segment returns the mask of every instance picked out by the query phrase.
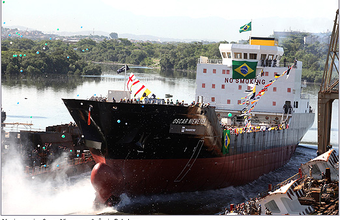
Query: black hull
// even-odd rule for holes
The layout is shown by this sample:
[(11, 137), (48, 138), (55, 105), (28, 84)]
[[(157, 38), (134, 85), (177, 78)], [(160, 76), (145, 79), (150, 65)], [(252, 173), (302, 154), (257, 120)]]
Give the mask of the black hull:
[(231, 135), (229, 153), (223, 155), (222, 148), (222, 130), (214, 108), (210, 107), (164, 105), (149, 104), (115, 103), (68, 99), (63, 101), (84, 135), (87, 147), (89, 147), (97, 165), (92, 172), (91, 180), (104, 203), (110, 195), (118, 196), (122, 191), (132, 195), (139, 194), (168, 193), (186, 191), (214, 189), (234, 185), (239, 185), (255, 180), (260, 176), (278, 168), (287, 163), (295, 151), (297, 145), (312, 124), (314, 117), (314, 113), (293, 114), (290, 125), (288, 129), (246, 133)]
[[(135, 159), (183, 159), (191, 157), (194, 148), (204, 142), (204, 145), (199, 157), (204, 158), (218, 157), (223, 156), (221, 151), (222, 147), (222, 141), (221, 137), (222, 130), (216, 116), (214, 108), (208, 107), (204, 108), (166, 105), (139, 104), (121, 103), (112, 103), (78, 100), (64, 100), (64, 101), (72, 116), (82, 132), (86, 141), (88, 147), (100, 150), (103, 155), (107, 158), (116, 159)], [(88, 125), (89, 106), (93, 106), (90, 115), (90, 125)]]
[[(197, 158), (211, 158), (224, 156), (221, 151), (222, 147), (222, 130), (215, 113), (215, 109), (211, 107), (182, 106), (147, 104), (117, 103), (100, 102), (84, 100), (64, 100), (65, 104), (82, 132), (87, 143), (88, 147), (98, 150), (105, 158), (116, 159), (183, 159), (190, 158), (194, 149), (198, 146), (202, 145), (202, 149)], [(313, 122), (314, 113), (293, 114), (289, 129), (247, 133), (243, 133), (238, 135), (231, 135), (230, 151), (228, 155), (234, 155), (285, 146), (292, 146), (298, 144)], [(90, 113), (90, 125), (88, 124), (89, 106), (93, 106)]]

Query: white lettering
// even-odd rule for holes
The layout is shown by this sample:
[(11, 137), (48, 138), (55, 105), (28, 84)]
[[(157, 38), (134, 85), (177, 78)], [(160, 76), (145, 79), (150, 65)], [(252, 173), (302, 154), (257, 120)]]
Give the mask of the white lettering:
[(198, 124), (205, 124), (206, 120), (205, 118), (199, 119), (190, 119), (186, 118), (188, 119), (174, 119), (172, 123), (173, 124), (189, 124), (193, 125)]

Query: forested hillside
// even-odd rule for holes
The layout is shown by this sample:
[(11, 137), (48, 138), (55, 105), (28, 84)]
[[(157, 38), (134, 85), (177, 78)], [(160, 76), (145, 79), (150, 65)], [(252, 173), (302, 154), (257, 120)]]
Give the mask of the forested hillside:
[[(210, 59), (221, 59), (218, 48), (219, 44), (229, 42), (224, 42), (204, 44), (202, 42), (182, 43), (175, 42), (169, 43), (132, 42), (126, 39), (114, 39), (97, 42), (89, 38), (80, 40), (76, 43), (67, 43), (60, 40), (34, 40), (18, 38), (19, 39), (7, 39), (2, 41), (2, 74), (21, 74), (30, 73), (47, 74), (51, 73), (68, 74), (101, 74), (101, 67), (93, 62), (105, 62), (124, 63), (144, 66), (157, 67), (163, 70), (175, 70), (196, 71), (197, 60), (201, 56), (206, 56)], [(304, 44), (304, 37), (309, 34), (302, 34), (298, 36), (295, 35), (285, 38), (281, 45), (284, 49), (285, 53), (282, 59), (286, 58), (288, 62), (292, 62), (296, 58), (303, 62), (303, 78), (310, 82), (320, 82), (328, 49), (328, 45), (319, 43), (308, 44)]]
[(286, 58), (288, 62), (293, 62), (295, 58), (303, 63), (302, 79), (311, 82), (321, 82), (324, 68), (327, 56), (328, 50), (328, 44), (316, 42), (311, 44), (304, 44), (304, 37), (309, 35), (301, 33), (299, 36), (291, 36), (287, 38), (282, 42), (280, 46), (284, 48), (285, 53), (282, 59)]

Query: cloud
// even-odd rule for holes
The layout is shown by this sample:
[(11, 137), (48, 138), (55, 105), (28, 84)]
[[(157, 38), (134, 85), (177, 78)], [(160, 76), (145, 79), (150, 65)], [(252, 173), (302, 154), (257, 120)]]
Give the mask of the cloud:
[[(187, 0), (174, 0), (170, 1), (148, 0), (139, 1), (135, 0), (116, 1), (106, 0), (102, 0), (105, 4), (109, 5), (113, 8), (131, 12), (136, 15), (141, 15), (153, 17), (162, 17), (183, 16), (192, 18), (219, 17), (230, 20), (239, 19), (253, 19), (269, 17), (274, 17), (289, 18), (296, 17), (313, 18), (318, 17), (329, 18), (333, 18), (333, 15), (338, 7), (336, 1), (328, 2), (326, 8), (323, 2), (312, 0), (302, 0), (298, 1), (294, 0), (287, 0), (283, 3), (278, 4), (274, 1), (270, 0), (259, 0), (255, 1), (251, 0), (227, 1), (223, 0), (211, 0), (207, 1)], [(333, 7), (335, 10), (331, 11)]]

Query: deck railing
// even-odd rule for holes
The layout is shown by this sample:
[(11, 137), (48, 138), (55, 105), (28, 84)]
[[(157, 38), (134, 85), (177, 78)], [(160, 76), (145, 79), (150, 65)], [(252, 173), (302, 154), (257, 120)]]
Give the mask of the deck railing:
[[(208, 64), (222, 64), (222, 59), (206, 59), (198, 58), (197, 63), (199, 64), (203, 63)], [(288, 63), (284, 64), (283, 62), (281, 63), (276, 63), (275, 65), (271, 64), (270, 67), (286, 67), (288, 68), (295, 64), (293, 63)], [(266, 67), (266, 66), (262, 65), (261, 61), (258, 61), (258, 66)], [(270, 66), (267, 66), (267, 68), (268, 67)], [(255, 59), (254, 61), (256, 61)]]
[(200, 58), (198, 58), (198, 63), (202, 63), (213, 64), (222, 64), (222, 59), (209, 59), (203, 60)]

